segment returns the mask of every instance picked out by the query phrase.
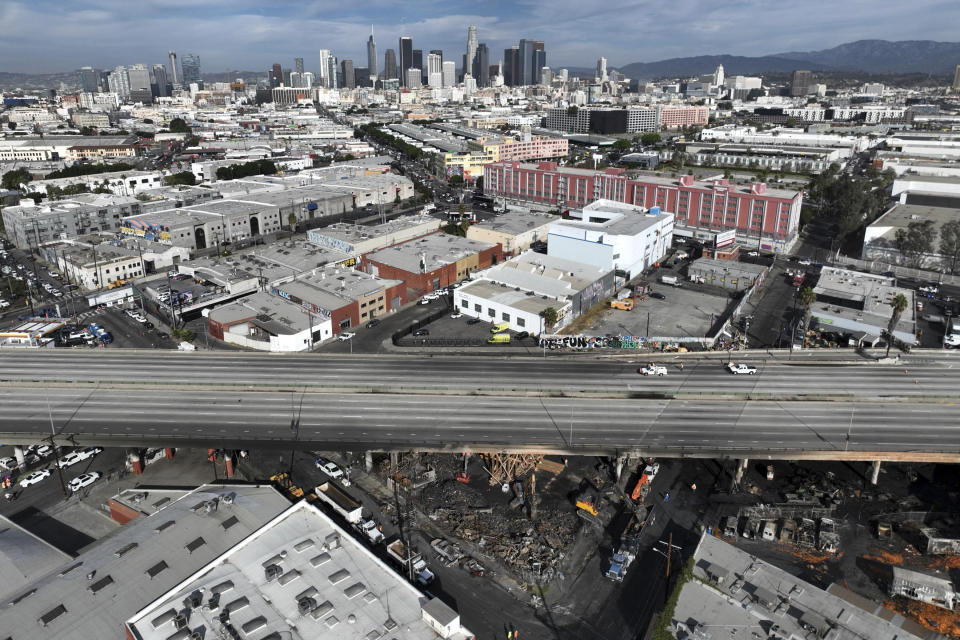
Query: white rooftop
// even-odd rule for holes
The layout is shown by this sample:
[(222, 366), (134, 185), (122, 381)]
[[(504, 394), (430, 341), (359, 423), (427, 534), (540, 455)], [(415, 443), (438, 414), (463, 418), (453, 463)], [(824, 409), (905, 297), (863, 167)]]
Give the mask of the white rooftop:
[[(432, 640), (440, 637), (423, 618), (423, 608), (450, 621), (448, 610), (433, 611), (427, 598), (363, 545), (312, 504), (301, 500), (224, 554), (197, 569), (195, 573), (128, 620), (128, 626), (138, 640), (167, 640), (176, 636), (175, 617), (189, 604), (190, 611), (183, 636), (185, 640), (193, 630), (204, 629), (209, 637), (235, 637), (276, 640), (293, 636), (315, 640)], [(450, 638), (465, 640), (471, 635), (463, 628)], [(196, 596), (197, 604), (184, 600)]]

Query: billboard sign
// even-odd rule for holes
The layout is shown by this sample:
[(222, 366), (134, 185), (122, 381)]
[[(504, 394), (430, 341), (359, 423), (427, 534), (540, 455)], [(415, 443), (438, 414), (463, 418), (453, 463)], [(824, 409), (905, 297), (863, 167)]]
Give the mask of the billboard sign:
[(714, 246), (718, 249), (731, 245), (735, 242), (736, 230), (730, 230), (714, 234)]

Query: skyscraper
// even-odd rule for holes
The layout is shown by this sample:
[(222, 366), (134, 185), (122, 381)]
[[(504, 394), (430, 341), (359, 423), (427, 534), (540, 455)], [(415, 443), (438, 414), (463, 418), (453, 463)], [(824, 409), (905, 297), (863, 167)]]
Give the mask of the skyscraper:
[(419, 49), (415, 49), (412, 51), (411, 68), (415, 68), (421, 70), (421, 84), (422, 82), (422, 76), (424, 75), (425, 67), (423, 57), (423, 51)]
[(427, 55), (427, 71), (428, 85), (435, 88), (443, 86), (443, 69), (442, 56), (432, 52)]
[(375, 83), (378, 73), (378, 69), (376, 51), (376, 46), (373, 32), (373, 28), (371, 25), (371, 32), (367, 44), (367, 52), (368, 74), (372, 83)]
[(275, 88), (280, 87), (283, 83), (284, 78), (282, 68), (279, 63), (273, 63), (270, 73), (270, 87)]
[(517, 86), (519, 77), (519, 49), (516, 45), (512, 47), (504, 50), (503, 67), (504, 84), (507, 86)]
[(601, 82), (605, 82), (608, 80), (607, 63), (607, 58), (601, 57), (597, 62), (595, 76), (596, 79)]
[(790, 91), (790, 96), (794, 97), (805, 96), (809, 93), (809, 88), (812, 78), (812, 72), (808, 70), (796, 70), (792, 73)]
[(475, 68), (475, 59), (478, 46), (477, 27), (471, 24), (468, 28), (466, 51), (464, 61), (464, 66), (463, 70), (464, 74), (470, 73), (476, 77), (476, 75), (473, 71)]
[(329, 65), (330, 51), (326, 49), (321, 49), (319, 52), (319, 72), (318, 85), (321, 87), (329, 87), (329, 75), (328, 77)]
[(954, 91), (960, 91), (960, 64), (958, 64), (956, 68), (952, 87)]
[(341, 69), (343, 81), (342, 86), (348, 89), (352, 89), (356, 87), (355, 80), (353, 60), (346, 59), (341, 62)]
[(327, 72), (328, 88), (335, 89), (339, 87), (338, 80), (338, 61), (336, 56), (331, 54), (327, 59), (328, 67)]
[(489, 84), (489, 51), (486, 43), (480, 43), (477, 48), (474, 58), (474, 62), (472, 74), (476, 81), (478, 87), (487, 87)]
[(170, 95), (166, 70), (165, 64), (154, 64), (152, 67), (153, 80), (151, 84), (155, 89), (153, 92), (156, 97), (166, 97)]
[(411, 89), (419, 89), (421, 86), (421, 70), (411, 66), (407, 71), (405, 79), (405, 86)]
[(182, 84), (182, 77), (178, 65), (176, 51), (169, 51), (168, 53), (170, 70), (170, 80), (174, 88), (179, 88)]
[(383, 78), (386, 80), (391, 79), (397, 79), (397, 60), (395, 52), (393, 49), (388, 48), (385, 53), (384, 62)]
[(83, 67), (79, 70), (80, 82), (82, 91), (86, 93), (94, 93), (98, 92), (99, 74), (96, 70), (91, 67)]
[(109, 73), (108, 82), (109, 91), (118, 95), (123, 101), (130, 97), (130, 89), (126, 66), (117, 66)]
[(533, 79), (535, 75), (534, 70), (535, 57), (534, 55), (533, 42), (526, 39), (521, 39), (519, 45), (519, 77), (517, 78), (516, 85), (529, 85), (533, 83)]
[(134, 64), (127, 68), (127, 76), (129, 87), (129, 97), (133, 102), (152, 103), (152, 94), (149, 70), (144, 64)]
[(456, 85), (456, 66), (454, 61), (445, 61), (442, 63), (443, 77), (443, 87), (452, 87)]
[(533, 43), (534, 56), (533, 57), (533, 73), (532, 84), (538, 84), (541, 82), (541, 72), (542, 68), (547, 66), (544, 42), (535, 40)]
[(182, 81), (185, 87), (189, 87), (191, 84), (196, 83), (199, 89), (203, 89), (203, 83), (201, 75), (200, 59), (198, 55), (188, 53), (184, 55), (181, 65), (183, 74)]
[(294, 63), (294, 71), (297, 73), (302, 75), (304, 72), (304, 60), (302, 57), (294, 58), (295, 65)]
[(399, 37), (399, 66), (401, 83), (406, 87), (407, 74), (407, 70), (412, 67), (413, 46), (411, 37)]

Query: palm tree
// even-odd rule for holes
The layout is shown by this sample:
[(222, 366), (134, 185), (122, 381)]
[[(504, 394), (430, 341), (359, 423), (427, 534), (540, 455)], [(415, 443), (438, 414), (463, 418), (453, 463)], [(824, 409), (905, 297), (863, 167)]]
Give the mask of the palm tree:
[(898, 294), (891, 300), (890, 305), (892, 309), (892, 314), (887, 329), (887, 344), (886, 357), (889, 357), (889, 355), (893, 340), (893, 333), (900, 319), (902, 314), (907, 308), (909, 303), (906, 297), (902, 294)]

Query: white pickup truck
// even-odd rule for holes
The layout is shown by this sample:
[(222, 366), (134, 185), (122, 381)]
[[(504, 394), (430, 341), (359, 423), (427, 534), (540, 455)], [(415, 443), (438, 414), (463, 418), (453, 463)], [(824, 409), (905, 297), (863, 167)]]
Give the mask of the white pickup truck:
[(639, 368), (637, 372), (645, 376), (654, 375), (659, 376), (663, 376), (667, 375), (667, 369), (665, 366), (655, 365), (650, 365)]
[(757, 373), (756, 367), (752, 367), (742, 363), (739, 364), (731, 362), (727, 366), (728, 370), (735, 375), (747, 374), (750, 375)]

